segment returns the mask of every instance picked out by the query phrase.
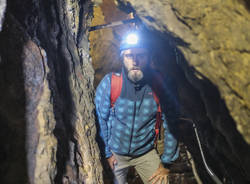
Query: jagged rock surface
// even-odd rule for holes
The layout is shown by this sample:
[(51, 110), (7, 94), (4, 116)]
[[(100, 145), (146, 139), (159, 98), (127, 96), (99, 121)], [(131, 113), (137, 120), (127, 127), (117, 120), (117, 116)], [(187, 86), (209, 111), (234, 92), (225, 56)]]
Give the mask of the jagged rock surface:
[(95, 141), (96, 134), (93, 99), (94, 91), (93, 83), (94, 71), (90, 62), (87, 29), (90, 23), (93, 3), (89, 1), (70, 1), (66, 0), (58, 1), (37, 1), (27, 0), (21, 1), (9, 0), (2, 31), (0, 34), (0, 87), (1, 93), (0, 97), (1, 147), (0, 160), (1, 164), (0, 177), (1, 183), (84, 183), (102, 183), (102, 170), (99, 158), (99, 150)]

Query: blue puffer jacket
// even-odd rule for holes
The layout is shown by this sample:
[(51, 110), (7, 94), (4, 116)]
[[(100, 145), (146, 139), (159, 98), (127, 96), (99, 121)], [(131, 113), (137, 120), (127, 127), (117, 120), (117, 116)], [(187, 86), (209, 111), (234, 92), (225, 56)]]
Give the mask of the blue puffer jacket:
[[(110, 157), (113, 152), (121, 155), (132, 156), (141, 156), (154, 148), (155, 129), (157, 106), (156, 102), (155, 102), (151, 88), (146, 84), (136, 89), (133, 83), (131, 83), (123, 73), (123, 82), (121, 94), (116, 101), (113, 109), (111, 108), (110, 103), (111, 77), (111, 73), (106, 75), (100, 83), (97, 88), (95, 102), (100, 130), (99, 132), (105, 146), (105, 154), (106, 158)], [(161, 157), (162, 163), (170, 163), (178, 158), (179, 154), (178, 146), (176, 140), (170, 132), (168, 126), (165, 116), (163, 116), (164, 122), (163, 121), (164, 131), (164, 152)]]

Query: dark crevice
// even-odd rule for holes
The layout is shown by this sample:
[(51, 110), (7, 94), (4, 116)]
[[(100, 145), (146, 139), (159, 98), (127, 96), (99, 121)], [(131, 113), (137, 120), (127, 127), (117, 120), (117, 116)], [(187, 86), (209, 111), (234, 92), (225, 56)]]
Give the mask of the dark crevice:
[[(242, 168), (244, 160), (249, 159), (246, 155), (250, 154), (250, 148), (239, 133), (236, 128), (236, 124), (229, 113), (224, 101), (220, 97), (218, 89), (207, 78), (200, 74), (203, 78), (203, 80), (199, 80), (199, 82), (195, 82), (191, 80), (193, 86), (199, 91), (200, 95), (197, 95), (193, 98), (191, 94), (189, 94), (190, 101), (194, 101), (192, 102), (195, 103), (202, 101), (204, 107), (200, 109), (198, 107), (194, 112), (194, 106), (192, 106), (192, 112), (190, 111), (188, 115), (192, 115), (196, 110), (196, 113), (200, 112), (200, 115), (192, 118), (204, 119), (208, 115), (209, 120), (205, 123), (200, 124), (201, 120), (196, 122), (199, 123), (200, 134), (204, 142), (211, 142), (211, 138), (217, 135), (217, 136), (228, 137), (226, 139), (218, 139), (222, 141), (215, 147), (208, 144), (204, 144), (207, 150), (204, 153), (211, 154), (209, 163), (212, 168), (218, 173), (221, 178), (225, 178), (228, 182), (230, 180), (235, 182), (241, 180), (240, 183), (249, 183), (249, 176), (241, 174), (245, 172), (250, 169), (245, 163), (244, 169)], [(225, 173), (221, 172), (224, 171), (220, 167), (225, 168), (229, 165), (228, 160), (235, 160), (233, 167), (238, 169), (228, 171)], [(222, 144), (229, 149), (226, 150), (234, 151), (232, 157), (229, 157), (227, 152), (224, 152), (223, 147), (221, 147)], [(188, 78), (196, 78), (194, 75), (190, 76), (190, 72)], [(212, 130), (217, 127), (218, 131), (216, 132)], [(212, 152), (212, 148), (214, 148), (216, 152)], [(215, 164), (215, 163), (219, 163), (219, 168)], [(243, 153), (238, 151), (244, 149)], [(181, 76), (179, 72), (177, 78)], [(186, 61), (182, 61), (181, 63), (186, 63)], [(227, 178), (230, 174), (231, 178)], [(181, 56), (182, 60), (185, 57)], [(236, 155), (241, 155), (240, 158)], [(209, 129), (211, 132), (207, 133)], [(186, 142), (187, 145), (191, 143)], [(226, 155), (224, 156), (218, 156), (220, 155)], [(178, 53), (182, 55), (181, 52)], [(230, 140), (228, 138), (231, 136)], [(200, 99), (197, 97), (200, 96)]]
[(1, 90), (0, 99), (0, 121), (1, 125), (0, 132), (0, 144), (1, 148), (0, 157), (0, 161), (1, 165), (0, 170), (0, 183), (29, 183), (33, 176), (28, 174), (28, 170), (33, 168), (31, 165), (28, 169), (27, 160), (27, 147), (33, 145), (26, 145), (26, 136), (30, 133), (26, 131), (28, 127), (26, 117), (26, 93), (24, 85), (24, 77), (22, 61), (23, 52), (23, 48), (27, 41), (26, 34), (20, 26), (18, 22), (13, 15), (13, 3), (8, 3), (3, 28), (0, 34), (0, 55), (2, 59), (0, 66), (0, 92)]
[(192, 27), (189, 25), (188, 24), (184, 19), (179, 16), (180, 15), (180, 11), (179, 13), (177, 9), (175, 9), (172, 5), (171, 7), (177, 19), (191, 30), (192, 30)]
[[(242, 183), (249, 183), (249, 174), (241, 174), (246, 173), (250, 169), (247, 163), (249, 163), (248, 155), (250, 154), (250, 147), (245, 141), (242, 136), (238, 131), (236, 127), (236, 123), (231, 116), (224, 102), (221, 98), (217, 87), (204, 76), (200, 74), (204, 79), (198, 83), (194, 86), (201, 91), (201, 96), (206, 108), (207, 113), (213, 127), (218, 130), (218, 135), (222, 134), (226, 139), (217, 145), (218, 152), (222, 153), (229, 159), (234, 162), (234, 167), (239, 169), (234, 172), (230, 173), (235, 182), (240, 179), (242, 180)], [(228, 157), (228, 155), (221, 146), (222, 142), (226, 148), (228, 144), (228, 150), (231, 150), (233, 154), (232, 157)], [(220, 159), (222, 165), (224, 165), (224, 159)], [(215, 158), (218, 156), (216, 154), (212, 156)], [(234, 176), (236, 175), (241, 176), (240, 178)]]
[(237, 0), (244, 5), (249, 12), (250, 10), (250, 1), (248, 0)]

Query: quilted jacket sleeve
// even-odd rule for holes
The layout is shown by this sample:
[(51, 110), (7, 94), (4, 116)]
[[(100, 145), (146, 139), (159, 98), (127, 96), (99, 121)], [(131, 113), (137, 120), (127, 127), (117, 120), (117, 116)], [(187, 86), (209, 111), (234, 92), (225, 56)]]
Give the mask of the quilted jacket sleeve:
[(170, 163), (178, 158), (179, 154), (178, 142), (176, 138), (177, 133), (177, 125), (178, 121), (177, 121), (180, 114), (180, 111), (179, 102), (177, 89), (174, 83), (169, 79), (165, 79), (165, 85), (163, 85), (164, 91), (164, 101), (163, 114), (164, 123), (163, 121), (164, 133), (164, 152), (162, 156), (161, 157), (162, 162), (165, 163)]
[(170, 132), (168, 124), (166, 119), (164, 115), (164, 120), (163, 124), (164, 130), (164, 151), (161, 157), (161, 159), (162, 163), (166, 164), (170, 164), (174, 161), (179, 157), (179, 153), (178, 142), (171, 132)]
[(100, 149), (103, 150), (104, 153), (106, 158), (110, 157), (112, 154), (108, 145), (108, 141), (110, 132), (108, 122), (110, 114), (110, 100), (111, 80), (111, 75), (109, 74), (107, 74), (102, 80), (98, 86), (96, 92), (95, 103), (97, 116), (98, 122), (99, 131), (98, 132), (103, 142), (103, 144), (101, 144), (105, 147)]

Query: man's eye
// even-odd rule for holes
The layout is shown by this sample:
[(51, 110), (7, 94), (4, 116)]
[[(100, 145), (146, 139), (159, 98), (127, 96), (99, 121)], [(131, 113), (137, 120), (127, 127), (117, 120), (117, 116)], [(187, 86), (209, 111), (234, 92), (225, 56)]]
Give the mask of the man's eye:
[(126, 54), (125, 57), (130, 59), (134, 57), (133, 56), (132, 54)]

